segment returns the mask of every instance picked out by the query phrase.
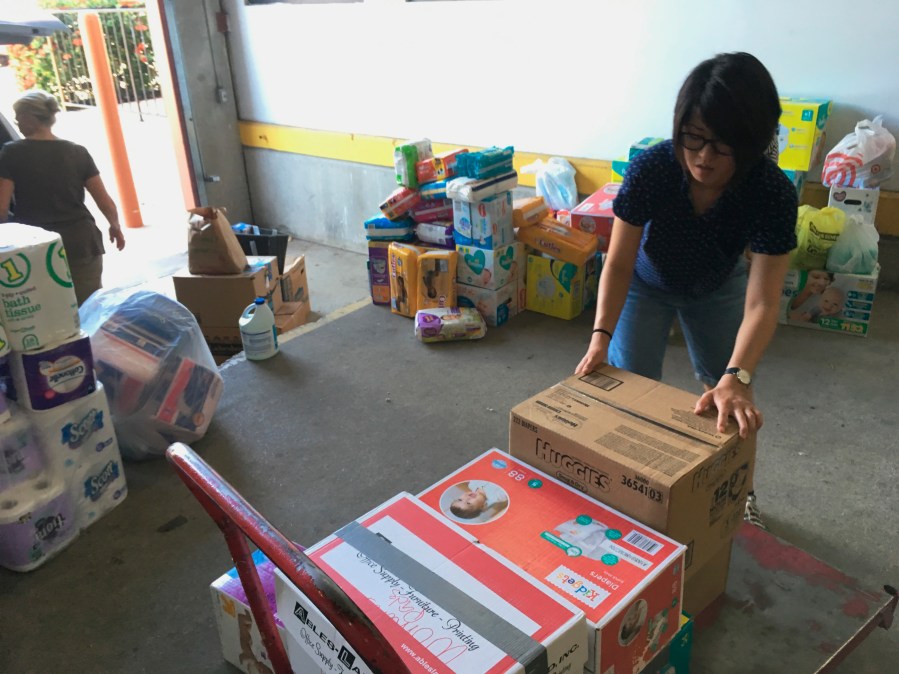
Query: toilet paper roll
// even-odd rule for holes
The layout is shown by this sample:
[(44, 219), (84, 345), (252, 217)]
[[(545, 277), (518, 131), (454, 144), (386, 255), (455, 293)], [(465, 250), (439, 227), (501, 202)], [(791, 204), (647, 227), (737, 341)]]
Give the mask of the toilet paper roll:
[(96, 384), (90, 337), (83, 330), (75, 335), (58, 343), (27, 352), (13, 351), (9, 359), (17, 402), (27, 409), (48, 410), (85, 396), (94, 391)]
[(32, 350), (65, 340), (79, 331), (80, 323), (76, 298), (61, 238), (58, 234), (36, 227), (13, 223), (3, 225), (3, 242), (0, 246), (0, 314), (11, 349), (23, 351)]
[(27, 417), (17, 410), (10, 408), (10, 419), (0, 426), (0, 499), (5, 491), (34, 478), (47, 468), (47, 456)]
[(69, 544), (79, 534), (71, 497), (62, 480), (52, 480), (44, 476), (21, 484), (0, 496), (0, 566), (16, 571), (29, 571), (41, 565)]
[(8, 341), (5, 330), (2, 324), (0, 324), (0, 358), (4, 357), (8, 354), (10, 350)]
[(107, 456), (102, 460), (82, 465), (75, 473), (70, 483), (70, 487), (75, 509), (77, 524), (80, 529), (84, 529), (121, 503), (127, 494), (127, 486), (121, 458), (116, 450), (113, 456)]
[(59, 470), (67, 481), (71, 481), (73, 474), (85, 464), (119, 457), (119, 450), (105, 389), (98, 381), (97, 388), (86, 396), (46, 411), (25, 410), (25, 414), (29, 419), (40, 444), (46, 451), (54, 468)]

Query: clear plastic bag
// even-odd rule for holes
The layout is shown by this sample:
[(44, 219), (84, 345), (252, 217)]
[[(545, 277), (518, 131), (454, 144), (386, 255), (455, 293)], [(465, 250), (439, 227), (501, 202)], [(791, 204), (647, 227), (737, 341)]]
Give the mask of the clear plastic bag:
[(875, 188), (892, 176), (892, 161), (895, 155), (896, 139), (882, 124), (882, 116), (876, 116), (872, 122), (866, 119), (857, 123), (855, 131), (847, 135), (827, 154), (822, 171), (822, 184), (826, 186), (834, 185), (847, 187), (866, 188)]
[(839, 237), (828, 252), (826, 267), (828, 271), (838, 273), (861, 274), (872, 274), (877, 267), (879, 234), (873, 224), (864, 222), (859, 216), (849, 216)]
[(520, 169), (521, 173), (536, 174), (536, 194), (543, 197), (553, 211), (574, 208), (578, 202), (578, 194), (575, 179), (576, 170), (566, 159), (558, 157), (552, 157), (546, 162), (539, 160)]
[(156, 292), (129, 288), (97, 291), (79, 309), (83, 329), (90, 335), (97, 377), (106, 390), (114, 425), (123, 458), (139, 460), (162, 456), (172, 442), (193, 442), (203, 437), (211, 421), (223, 389), (223, 380), (194, 316), (181, 304)]

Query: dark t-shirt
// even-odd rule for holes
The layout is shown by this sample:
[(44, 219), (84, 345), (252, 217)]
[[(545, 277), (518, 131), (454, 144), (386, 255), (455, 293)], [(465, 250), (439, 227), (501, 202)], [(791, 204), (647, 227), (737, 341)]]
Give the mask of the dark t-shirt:
[(20, 223), (39, 226), (60, 234), (68, 256), (77, 259), (104, 254), (102, 235), (85, 203), (85, 181), (100, 173), (85, 147), (63, 140), (34, 140), (24, 139), (7, 143), (0, 151), (0, 177), (13, 181), (15, 205), (14, 219)]
[(747, 245), (755, 253), (773, 255), (786, 254), (796, 247), (795, 227), (798, 203), (795, 189), (782, 170), (767, 157), (759, 161), (744, 178), (728, 187), (711, 208), (701, 215), (695, 213), (689, 195), (689, 182), (669, 140), (658, 144), (639, 154), (630, 164), (620, 190), (613, 204), (614, 214), (626, 222), (644, 228), (635, 268), (637, 275), (650, 286), (698, 298), (717, 289), (729, 276)]

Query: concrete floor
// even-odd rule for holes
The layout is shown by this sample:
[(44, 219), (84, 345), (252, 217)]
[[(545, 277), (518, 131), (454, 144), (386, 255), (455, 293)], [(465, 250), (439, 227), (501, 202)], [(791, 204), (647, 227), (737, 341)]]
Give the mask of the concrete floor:
[[(280, 356), (258, 364), (234, 358), (221, 368), (226, 388), (208, 435), (193, 447), (288, 537), (307, 546), (401, 490), (417, 492), (491, 446), (507, 447), (509, 408), (572, 372), (588, 340), (589, 315), (566, 322), (527, 312), (478, 342), (426, 346), (413, 339), (410, 321), (368, 304), (364, 256), (294, 241), (290, 251), (305, 251), (313, 311), (321, 318), (284, 339)], [(232, 566), (222, 536), (163, 459), (126, 465), (130, 496), (53, 561), (27, 575), (0, 570), (0, 672), (48, 674), (74, 672), (233, 672), (222, 659), (207, 585)], [(899, 583), (899, 532), (894, 521), (899, 495), (897, 488), (899, 297), (894, 291), (879, 292), (871, 335), (863, 339), (782, 326), (757, 376), (757, 396), (768, 420), (760, 438), (756, 483), (761, 507), (774, 533), (860, 580), (869, 589)], [(171, 240), (171, 231), (145, 228), (128, 233), (150, 274), (133, 266), (125, 256), (107, 267), (106, 285), (142, 281), (164, 293), (171, 282), (163, 276), (184, 264), (182, 253), (151, 255), (151, 241)], [(899, 630), (876, 630), (838, 671), (855, 674), (894, 672), (899, 658)], [(664, 378), (667, 383), (695, 391), (683, 343), (672, 338)], [(722, 651), (716, 672), (750, 672), (749, 659)], [(694, 663), (694, 671), (713, 671), (707, 663)]]

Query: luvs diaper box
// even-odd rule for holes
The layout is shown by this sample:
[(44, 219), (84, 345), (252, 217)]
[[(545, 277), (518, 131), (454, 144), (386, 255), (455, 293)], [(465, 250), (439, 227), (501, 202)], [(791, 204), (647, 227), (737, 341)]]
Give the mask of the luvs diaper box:
[(779, 318), (780, 323), (794, 326), (839, 332), (859, 336), (866, 336), (869, 330), (879, 273), (879, 266), (871, 275), (835, 273), (824, 270), (800, 270), (792, 269), (787, 272), (781, 302)]
[(593, 499), (498, 449), (490, 450), (419, 494), (420, 500), (543, 583), (547, 587), (585, 612), (589, 630), (588, 670), (597, 673), (636, 674), (677, 633), (684, 573), (684, 546)]
[[(583, 611), (566, 597), (549, 591), (546, 586), (409, 494), (400, 494), (305, 551), (312, 561), (359, 606), (394, 648), (411, 673), (494, 674), (520, 672), (582, 672), (588, 650)], [(276, 577), (276, 605), (288, 632), (300, 645), (322, 660), (336, 661), (346, 645), (340, 634), (321, 622), (323, 617), (305, 595), (278, 571)], [(316, 633), (329, 634), (327, 647), (301, 636), (309, 631), (306, 620), (311, 614), (317, 618)]]

